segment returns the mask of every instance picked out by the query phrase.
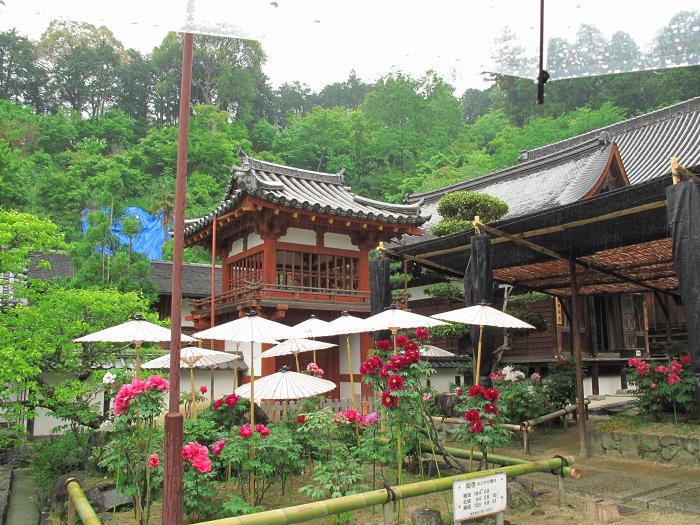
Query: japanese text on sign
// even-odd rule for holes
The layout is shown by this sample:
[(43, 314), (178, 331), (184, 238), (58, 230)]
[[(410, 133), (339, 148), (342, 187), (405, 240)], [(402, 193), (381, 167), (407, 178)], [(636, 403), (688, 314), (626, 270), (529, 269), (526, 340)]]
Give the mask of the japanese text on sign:
[(454, 517), (455, 522), (484, 516), (504, 511), (506, 507), (506, 494), (507, 490), (505, 473), (498, 473), (494, 475), (477, 479), (463, 480), (457, 480), (453, 482)]

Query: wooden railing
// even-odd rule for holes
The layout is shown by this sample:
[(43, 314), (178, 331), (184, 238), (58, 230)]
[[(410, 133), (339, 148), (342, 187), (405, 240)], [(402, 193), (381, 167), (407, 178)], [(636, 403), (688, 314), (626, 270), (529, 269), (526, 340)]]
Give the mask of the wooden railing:
[[(251, 300), (260, 301), (266, 298), (273, 298), (297, 301), (315, 301), (335, 303), (356, 303), (370, 305), (370, 291), (322, 288), (302, 286), (267, 284), (240, 280), (234, 289), (227, 291), (216, 296), (214, 303), (217, 310), (224, 305), (238, 303)], [(199, 314), (210, 311), (211, 305), (211, 297), (194, 302), (194, 313)]]
[(76, 525), (76, 514), (83, 525), (101, 525), (102, 522), (95, 512), (77, 480), (71, 477), (65, 481), (65, 486), (68, 498), (66, 521), (68, 525)]
[[(273, 402), (263, 402), (261, 407), (272, 422), (278, 422), (284, 420), (288, 415), (293, 414), (299, 411), (299, 404), (295, 401), (275, 401)], [(349, 408), (353, 408), (353, 401), (350, 399), (329, 399), (325, 398), (320, 400), (320, 409), (330, 408), (335, 412), (341, 412)], [(375, 403), (375, 398), (361, 398), (361, 404), (358, 405), (358, 410), (365, 414), (376, 411), (377, 407)]]

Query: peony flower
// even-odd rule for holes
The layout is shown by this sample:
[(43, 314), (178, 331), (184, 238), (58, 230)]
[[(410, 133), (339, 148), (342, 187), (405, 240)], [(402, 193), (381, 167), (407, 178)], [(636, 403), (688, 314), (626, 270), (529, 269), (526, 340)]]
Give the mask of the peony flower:
[(499, 397), (499, 391), (493, 388), (489, 388), (489, 389), (484, 390), (483, 395), (484, 398), (489, 401), (497, 401)]
[(306, 420), (306, 416), (302, 414), (302, 415), (297, 416), (296, 421), (297, 424), (299, 425), (303, 424)]
[(384, 391), (381, 395), (381, 402), (387, 409), (391, 409), (395, 408), (398, 404), (399, 399), (394, 393), (393, 391)]
[(430, 401), (432, 397), (433, 396), (429, 393), (425, 393), (423, 396), (423, 401), (426, 402)]
[(383, 339), (381, 340), (377, 340), (376, 343), (376, 349), (386, 351), (391, 350), (392, 346), (391, 340)]
[(464, 418), (469, 422), (473, 422), (479, 420), (481, 417), (479, 410), (475, 409), (470, 409), (472, 410), (468, 410), (464, 415)]
[(238, 435), (243, 438), (248, 438), (252, 437), (253, 433), (250, 424), (239, 426)]
[(148, 456), (148, 463), (149, 467), (154, 468), (156, 468), (159, 464), (159, 458), (157, 454), (152, 454)]
[(403, 377), (397, 374), (393, 374), (387, 381), (390, 390), (402, 390), (404, 387), (404, 381)]
[(681, 373), (682, 369), (682, 365), (675, 359), (673, 360), (672, 360), (668, 367), (671, 372), (675, 374), (677, 374)]
[(364, 362), (360, 365), (360, 373), (365, 374), (371, 374), (376, 373), (380, 366), (381, 366), (382, 362), (381, 358), (377, 356), (374, 356), (369, 358)]
[(218, 457), (221, 453), (221, 449), (226, 445), (226, 443), (223, 439), (218, 441), (212, 446), (212, 451), (214, 455)]
[(680, 382), (680, 378), (677, 374), (673, 373), (672, 373), (668, 375), (667, 379), (667, 383), (670, 384), (676, 384)]
[(483, 431), (484, 425), (483, 420), (479, 419), (471, 423), (469, 430), (470, 432), (475, 434), (480, 433)]
[(430, 335), (428, 330), (423, 327), (419, 327), (421, 328), (417, 328), (415, 334), (417, 339), (421, 340), (425, 340), (429, 339)]
[(196, 442), (190, 442), (182, 447), (182, 458), (189, 461), (193, 460), (195, 457), (208, 454), (208, 449), (207, 447)]
[(201, 394), (206, 394), (207, 392), (207, 387), (205, 385), (201, 385), (199, 391), (200, 389)]
[(223, 402), (228, 406), (232, 408), (236, 406), (238, 401), (238, 397), (233, 393), (230, 394), (224, 398)]
[(116, 375), (109, 371), (107, 371), (104, 375), (102, 379), (103, 384), (112, 384), (114, 383), (116, 379)]
[(218, 409), (222, 406), (223, 402), (223, 400), (221, 399), (217, 399), (213, 404), (213, 409), (217, 410)]
[(655, 370), (657, 373), (664, 374), (666, 373), (667, 369), (665, 366), (661, 365), (658, 365)]
[(404, 346), (404, 351), (409, 352), (419, 352), (420, 347), (419, 346), (415, 341), (408, 341)]
[(477, 398), (483, 395), (485, 390), (482, 386), (478, 385), (474, 385), (469, 388), (469, 396), (473, 398)]
[(202, 473), (209, 473), (212, 469), (211, 465), (211, 461), (209, 457), (205, 455), (201, 455), (194, 458), (191, 462), (192, 466), (197, 470)]
[(381, 377), (386, 379), (390, 374), (396, 370), (393, 364), (391, 363), (385, 363), (380, 370), (379, 374), (380, 376)]
[(499, 410), (497, 406), (493, 404), (489, 403), (484, 406), (484, 412), (487, 413), (495, 415), (493, 416), (498, 416), (499, 414)]
[(686, 354), (682, 356), (681, 355), (680, 361), (683, 366), (687, 366), (692, 364), (692, 358), (690, 355)]
[(657, 388), (657, 384), (655, 383), (651, 383), (650, 386), (651, 389), (655, 389)]
[(270, 433), (270, 429), (266, 426), (262, 424), (258, 424), (257, 426), (256, 424), (256, 432), (260, 433), (263, 438), (267, 437)]
[(361, 422), (362, 418), (362, 417), (358, 412), (353, 409), (346, 409), (342, 414), (346, 419), (352, 422)]
[(463, 393), (463, 389), (461, 387), (457, 387), (456, 390), (456, 394), (458, 395), (462, 395)]
[(534, 381), (539, 381), (541, 380), (541, 376), (539, 373), (535, 372), (530, 377), (531, 380)]
[(637, 367), (637, 371), (641, 374), (639, 375), (644, 375), (649, 372), (650, 368), (649, 364), (643, 361), (642, 360), (638, 366)]
[(395, 340), (397, 346), (403, 348), (408, 342), (409, 341), (407, 336), (403, 335), (398, 335)]
[(157, 375), (151, 375), (148, 380), (147, 390), (150, 390), (155, 388), (163, 392), (167, 391), (169, 387), (168, 381), (161, 376)]
[(376, 412), (370, 412), (365, 418), (365, 423), (366, 425), (370, 425), (379, 422), (380, 418), (379, 414)]

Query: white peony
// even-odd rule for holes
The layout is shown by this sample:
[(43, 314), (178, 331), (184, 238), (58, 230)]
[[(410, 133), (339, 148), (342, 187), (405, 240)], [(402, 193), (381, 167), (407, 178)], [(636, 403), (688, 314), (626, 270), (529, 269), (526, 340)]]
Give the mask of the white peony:
[(116, 375), (112, 373), (108, 370), (104, 375), (102, 380), (103, 384), (112, 384), (114, 383), (116, 379)]

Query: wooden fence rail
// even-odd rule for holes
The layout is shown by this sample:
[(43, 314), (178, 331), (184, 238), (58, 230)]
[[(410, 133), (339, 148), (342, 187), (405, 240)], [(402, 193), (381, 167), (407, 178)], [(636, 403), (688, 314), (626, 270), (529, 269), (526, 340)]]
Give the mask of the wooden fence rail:
[[(263, 401), (260, 406), (264, 410), (271, 422), (278, 422), (291, 415), (302, 411), (297, 401)], [(349, 408), (353, 408), (353, 404), (351, 399), (344, 399), (336, 400), (324, 398), (320, 400), (320, 409), (330, 408), (335, 412), (341, 412)], [(364, 415), (376, 411), (377, 406), (375, 398), (362, 398), (360, 404), (358, 404), (358, 410)]]

